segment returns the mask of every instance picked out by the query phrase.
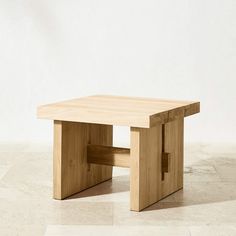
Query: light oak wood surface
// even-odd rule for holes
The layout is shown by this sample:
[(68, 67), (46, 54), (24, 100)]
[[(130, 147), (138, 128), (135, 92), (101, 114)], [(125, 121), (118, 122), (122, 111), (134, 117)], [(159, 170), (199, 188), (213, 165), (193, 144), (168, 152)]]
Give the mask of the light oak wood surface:
[[(183, 156), (184, 134), (184, 117), (200, 112), (200, 102), (177, 101), (158, 99), (97, 95), (42, 106), (38, 108), (38, 118), (54, 119), (54, 140), (53, 175), (54, 199), (63, 199), (76, 193), (102, 182), (112, 178), (112, 166), (130, 167), (130, 209), (134, 211), (140, 211), (163, 198), (183, 188)], [(112, 147), (113, 125), (125, 125), (130, 127), (130, 149), (126, 148)]]
[(66, 121), (115, 125), (130, 126), (134, 127), (149, 128), (160, 123), (165, 123), (173, 120), (180, 116), (188, 116), (199, 112), (200, 108), (200, 102), (168, 100), (145, 98), (139, 98), (115, 96), (99, 95), (92, 96), (55, 103), (38, 107), (37, 113), (39, 118)]
[(104, 145), (112, 145), (112, 126), (82, 123), (59, 121), (54, 121), (54, 148), (53, 169), (54, 199), (63, 199), (99, 183), (112, 178), (112, 167), (110, 166), (90, 164), (87, 161), (87, 144)]
[[(130, 188), (130, 208), (134, 211), (139, 211), (158, 201), (183, 187), (183, 117), (163, 125), (157, 125), (154, 127), (148, 129), (131, 127), (131, 143)], [(164, 128), (164, 135), (163, 131)]]
[(114, 166), (123, 167), (130, 167), (130, 149), (126, 148), (121, 148), (108, 146), (96, 145), (88, 145), (87, 148), (87, 159), (88, 163), (98, 164)]
[(134, 211), (139, 211), (161, 199), (161, 176), (162, 172), (161, 168), (162, 148), (162, 125), (155, 125), (157, 126), (148, 129), (142, 128), (131, 128), (131, 154), (130, 177), (130, 209)]
[(162, 191), (161, 196), (162, 198), (167, 196), (176, 191), (183, 188), (183, 161), (184, 155), (183, 151), (184, 141), (184, 119), (180, 117), (180, 118), (177, 119), (171, 122), (165, 124), (165, 135), (164, 150), (165, 152), (170, 154), (169, 172), (164, 174), (164, 181), (162, 181)]

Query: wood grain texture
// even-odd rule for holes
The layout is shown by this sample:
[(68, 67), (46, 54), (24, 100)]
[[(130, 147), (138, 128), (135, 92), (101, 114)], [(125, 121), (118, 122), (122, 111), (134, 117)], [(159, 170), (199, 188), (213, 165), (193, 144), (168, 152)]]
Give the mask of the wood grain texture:
[(171, 154), (170, 155), (169, 172), (164, 174), (164, 180), (162, 183), (162, 192), (161, 194), (162, 198), (167, 196), (172, 193), (182, 188), (183, 188), (183, 166), (184, 162), (183, 161), (183, 156), (184, 134), (184, 120), (182, 117), (171, 122), (165, 124), (165, 138), (164, 151)]
[[(164, 125), (157, 125), (148, 129), (142, 128), (135, 128), (131, 127), (131, 161), (130, 168), (131, 166), (130, 175), (130, 208), (134, 211), (139, 211), (158, 201), (183, 187), (183, 117), (175, 120)], [(163, 164), (163, 152), (165, 153), (164, 157), (167, 161)], [(163, 136), (162, 129), (164, 129), (164, 138)], [(164, 143), (161, 143), (163, 139)]]
[(112, 167), (108, 166), (91, 164), (87, 163), (87, 144), (106, 145), (112, 145), (112, 126), (91, 124), (60, 121), (54, 121), (54, 150), (53, 167), (54, 199), (63, 199), (74, 194), (99, 183), (112, 178)]
[(157, 126), (148, 129), (142, 128), (135, 128), (131, 127), (131, 158), (130, 181), (130, 209), (134, 211), (139, 211), (152, 204), (159, 200), (161, 197), (161, 175), (162, 171), (161, 169), (162, 147), (162, 125), (155, 125)]
[(108, 146), (96, 145), (88, 145), (87, 150), (87, 159), (88, 163), (98, 164), (122, 167), (130, 167), (130, 149), (126, 148), (121, 148)]
[(37, 113), (39, 118), (67, 121), (114, 125), (130, 126), (133, 127), (149, 128), (156, 125), (156, 124), (165, 123), (172, 121), (179, 117), (192, 115), (200, 111), (200, 102), (168, 100), (145, 98), (139, 98), (115, 96), (98, 95), (96, 96), (92, 96), (55, 103), (38, 107)]
[[(38, 108), (38, 118), (54, 119), (54, 163), (53, 167), (54, 173), (54, 198), (58, 199), (62, 199), (106, 180), (112, 178), (112, 166), (117, 166), (130, 167), (130, 208), (135, 211), (139, 211), (178, 190), (183, 187), (183, 153), (184, 117), (200, 112), (200, 103), (196, 102), (143, 98), (97, 95), (42, 106)], [(130, 149), (111, 147), (106, 146), (112, 146), (112, 125), (123, 125), (131, 127), (131, 145)]]

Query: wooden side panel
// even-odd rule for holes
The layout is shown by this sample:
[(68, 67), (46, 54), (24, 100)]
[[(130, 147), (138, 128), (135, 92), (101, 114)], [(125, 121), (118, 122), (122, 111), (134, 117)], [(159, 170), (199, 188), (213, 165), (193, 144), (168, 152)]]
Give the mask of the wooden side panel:
[(62, 193), (61, 184), (62, 186), (62, 148), (62, 122), (60, 121), (54, 121), (54, 135), (53, 154), (53, 197), (56, 199), (61, 199)]
[(104, 181), (112, 178), (112, 167), (108, 166), (92, 164), (87, 163), (87, 144), (108, 145), (112, 145), (112, 126), (72, 122), (58, 121), (54, 121), (54, 160), (53, 171), (54, 193), (53, 195), (55, 199), (63, 199), (78, 192)]
[(169, 157), (169, 172), (164, 174), (164, 179), (162, 182), (162, 198), (182, 188), (183, 188), (183, 151), (184, 139), (183, 141), (184, 133), (184, 120), (182, 117), (171, 122), (165, 124), (165, 137), (164, 150), (165, 152), (170, 154)]
[(162, 147), (162, 128), (160, 124), (156, 126), (148, 129), (142, 128), (131, 128), (131, 146), (130, 185), (130, 208), (135, 211), (139, 211), (152, 204), (159, 200), (161, 197), (161, 169)]
[[(131, 157), (130, 164), (131, 169), (130, 184), (130, 200), (131, 210), (139, 211), (178, 190), (183, 187), (183, 118), (179, 118), (171, 122), (164, 124), (165, 127), (157, 124), (156, 126), (147, 129), (143, 128), (131, 128)], [(168, 166), (165, 166), (165, 163), (162, 163), (164, 153), (168, 154)], [(162, 137), (162, 128), (164, 132)], [(164, 141), (162, 146), (162, 140)]]

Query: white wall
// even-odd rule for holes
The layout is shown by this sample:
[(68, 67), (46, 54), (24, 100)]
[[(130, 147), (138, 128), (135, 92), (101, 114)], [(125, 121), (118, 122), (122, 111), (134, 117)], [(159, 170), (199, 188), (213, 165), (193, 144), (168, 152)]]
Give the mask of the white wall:
[[(36, 120), (36, 109), (37, 105), (81, 96), (102, 93), (107, 94), (169, 98), (201, 101), (201, 114), (186, 119), (186, 142), (198, 141), (203, 142), (236, 142), (236, 0), (230, 0), (130, 0), (70, 0), (0, 0), (0, 141), (50, 141), (52, 137), (51, 121)], [(118, 138), (123, 140), (122, 131)]]

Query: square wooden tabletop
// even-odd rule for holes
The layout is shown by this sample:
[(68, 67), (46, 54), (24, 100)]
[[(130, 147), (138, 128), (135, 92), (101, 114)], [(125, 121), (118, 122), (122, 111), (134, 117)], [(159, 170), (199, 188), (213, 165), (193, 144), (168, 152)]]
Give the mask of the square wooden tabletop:
[(76, 99), (45, 105), (38, 107), (37, 112), (38, 118), (75, 122), (79, 122), (114, 125), (138, 127), (143, 128), (148, 128), (153, 126), (158, 123), (166, 123), (175, 119), (180, 116), (185, 117), (200, 112), (200, 102), (158, 99), (146, 98), (126, 97), (120, 96), (96, 95), (94, 96), (84, 97)]

